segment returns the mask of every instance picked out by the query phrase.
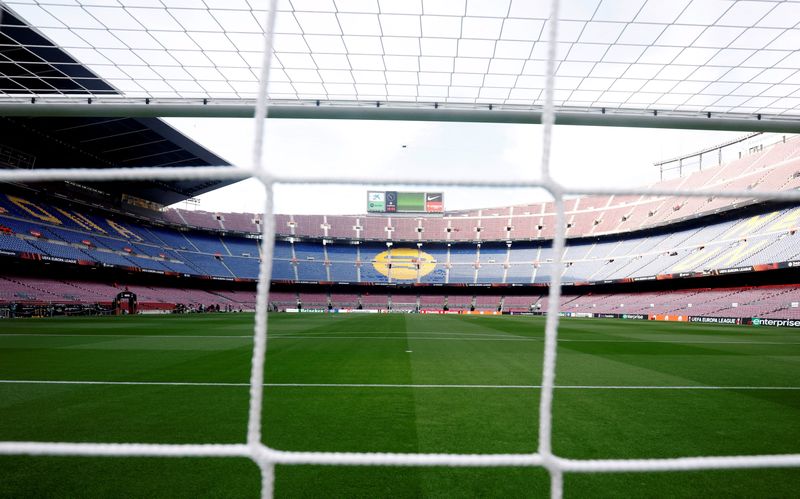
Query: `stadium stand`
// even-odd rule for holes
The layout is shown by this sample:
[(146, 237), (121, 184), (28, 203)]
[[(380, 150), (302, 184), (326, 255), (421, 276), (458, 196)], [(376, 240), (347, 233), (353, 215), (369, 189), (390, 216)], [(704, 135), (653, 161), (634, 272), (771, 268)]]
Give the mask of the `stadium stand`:
[(366, 293), (361, 295), (361, 302), (364, 309), (386, 309), (388, 306), (387, 299), (387, 295), (381, 293), (373, 294)]
[[(483, 209), (455, 211), (426, 216), (277, 215), (272, 278), (277, 282), (426, 285), (544, 285), (554, 272), (561, 272), (564, 283), (608, 283), (745, 272), (791, 266), (800, 258), (800, 208), (792, 205), (761, 205), (743, 200), (637, 196), (585, 196), (566, 200), (567, 242), (562, 269), (553, 268), (549, 236), (553, 233), (553, 202)], [(0, 195), (0, 252), (9, 257), (229, 281), (253, 281), (258, 277), (260, 217), (252, 214), (166, 209), (155, 218), (115, 212), (10, 188)], [(564, 312), (599, 313), (663, 313), (694, 314), (798, 312), (758, 290), (704, 291), (701, 299), (688, 300), (700, 293), (694, 290), (672, 291), (663, 296), (630, 294), (581, 295)], [(658, 183), (654, 187), (721, 187), (741, 189), (792, 189), (800, 187), (800, 139), (790, 136), (721, 165)], [(310, 291), (277, 296), (272, 302), (279, 308), (290, 308), (300, 303), (314, 307), (415, 308), (466, 310), (532, 311), (547, 303), (537, 296), (435, 293), (399, 294), (391, 297), (386, 293), (341, 293), (334, 288), (323, 293)], [(107, 301), (109, 290), (90, 283), (79, 289), (67, 283), (4, 281), (4, 298), (88, 303)], [(140, 290), (143, 303), (162, 304), (191, 303), (252, 308), (255, 298), (247, 292), (223, 290), (213, 296), (192, 291), (172, 295), (146, 286)], [(739, 294), (736, 302), (728, 295)]]
[[(794, 260), (800, 252), (795, 240), (800, 208), (789, 207), (725, 220), (715, 219), (707, 224), (658, 233), (648, 232), (594, 240), (576, 240), (568, 245), (564, 258), (566, 265), (564, 276), (575, 282), (633, 278), (661, 274), (716, 270), (743, 265), (762, 265)], [(254, 239), (234, 235), (210, 234), (110, 222), (126, 231), (112, 238), (110, 225), (103, 236), (37, 221), (0, 214), (0, 223), (11, 230), (0, 243), (8, 251), (34, 253), (54, 258), (169, 272), (174, 271), (214, 277), (254, 279), (257, 274), (259, 250)], [(552, 257), (547, 246), (538, 242), (513, 241), (509, 243), (452, 243), (448, 246), (425, 243), (420, 248), (434, 264), (430, 273), (421, 269), (418, 278), (421, 282), (445, 283), (545, 282), (550, 274), (548, 262)], [(275, 278), (279, 280), (362, 282), (386, 282), (390, 277), (374, 265), (376, 256), (386, 250), (384, 245), (369, 243), (358, 245), (329, 243), (318, 240), (276, 242)], [(98, 228), (109, 222), (98, 221)]]
[[(414, 217), (410, 218), (373, 216), (279, 215), (276, 220), (277, 234), (313, 238), (327, 237), (347, 239), (409, 241), (498, 241), (549, 238), (553, 235), (554, 205), (549, 202), (520, 206), (448, 212), (441, 216)], [(567, 204), (567, 238), (576, 238), (608, 234), (618, 234), (660, 226), (689, 218), (736, 209), (748, 200), (724, 198), (712, 199), (678, 197), (612, 196), (592, 196), (570, 200)], [(684, 177), (662, 181), (651, 186), (655, 188), (710, 188), (774, 190), (797, 188), (800, 184), (800, 140), (796, 137), (784, 137), (775, 144), (721, 165), (703, 170)], [(180, 225), (215, 230), (221, 229), (253, 233), (259, 232), (258, 215), (239, 213), (216, 214), (209, 212), (169, 209), (162, 214), (164, 220)], [(18, 208), (13, 212), (24, 217)]]
[(115, 296), (124, 289), (133, 292), (138, 296), (139, 304), (151, 310), (173, 310), (177, 304), (192, 304), (208, 306), (219, 305), (223, 308), (227, 305), (243, 306), (248, 310), (253, 310), (255, 299), (255, 292), (219, 292), (197, 289), (132, 285), (121, 286), (100, 282), (74, 281), (62, 281), (43, 278), (8, 276), (1, 276), (0, 281), (0, 302), (11, 303), (98, 304), (109, 305)]
[[(296, 307), (298, 302), (298, 298), (297, 293), (277, 292), (271, 292), (270, 295), (270, 301), (279, 308), (282, 309)], [(254, 299), (254, 296), (251, 297)]]
[(446, 299), (446, 303), (447, 307), (451, 310), (466, 310), (470, 309), (473, 305), (474, 297), (471, 295), (455, 295), (449, 294)]
[(334, 307), (342, 307), (357, 308), (359, 303), (360, 303), (358, 295), (354, 294), (335, 293), (331, 293), (331, 302)]
[(225, 231), (232, 231), (248, 233), (257, 233), (260, 229), (260, 216), (246, 213), (226, 213), (220, 215), (222, 224)]
[(329, 299), (327, 294), (321, 293), (300, 293), (299, 298), (300, 303), (305, 307), (322, 308), (327, 307), (329, 303)]
[(420, 295), (419, 300), (421, 308), (426, 309), (441, 309), (444, 305), (444, 297), (440, 295)]
[(499, 309), (500, 307), (502, 296), (495, 296), (491, 295), (489, 296), (477, 295), (475, 301), (475, 310), (482, 310), (495, 311)]
[[(514, 239), (547, 238), (553, 235), (554, 208), (552, 202), (528, 205), (448, 212), (442, 216), (416, 217), (412, 219), (356, 216), (282, 215), (277, 220), (277, 234), (317, 238), (326, 237), (406, 241), (424, 240), (483, 241), (508, 239), (507, 227), (512, 227)], [(733, 209), (744, 201), (721, 197), (714, 200), (633, 196), (592, 196), (571, 200), (567, 205), (568, 238), (625, 232), (657, 226), (694, 216)], [(800, 179), (794, 175), (800, 168), (800, 138), (782, 136), (778, 142), (741, 158), (679, 178), (666, 180), (652, 185), (653, 188), (731, 188), (768, 190), (797, 188)], [(183, 225), (220, 230), (219, 215), (225, 219), (224, 229), (258, 233), (259, 227), (252, 221), (259, 216), (252, 214), (219, 214), (171, 209), (164, 211), (164, 219)]]

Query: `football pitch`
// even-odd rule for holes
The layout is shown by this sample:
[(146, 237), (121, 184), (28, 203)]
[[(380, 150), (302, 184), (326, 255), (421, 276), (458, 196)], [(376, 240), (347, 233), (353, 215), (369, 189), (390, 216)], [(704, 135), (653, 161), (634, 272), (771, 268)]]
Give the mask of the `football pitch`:
[[(545, 320), (539, 317), (477, 316), (271, 314), (263, 419), (265, 444), (281, 450), (452, 453), (535, 453)], [(800, 333), (791, 330), (595, 319), (561, 319), (553, 413), (553, 450), (559, 456), (575, 458), (631, 458), (800, 453)], [(0, 440), (27, 441), (182, 443), (244, 443), (246, 436), (253, 316), (249, 314), (0, 320)], [(100, 458), (0, 456), (0, 497), (259, 497), (260, 474), (250, 460), (235, 458)], [(275, 485), (277, 497), (541, 497), (549, 495), (549, 476), (541, 468), (430, 468), (278, 466)], [(567, 474), (564, 479), (565, 497), (797, 497), (800, 484), (798, 468), (655, 473)]]

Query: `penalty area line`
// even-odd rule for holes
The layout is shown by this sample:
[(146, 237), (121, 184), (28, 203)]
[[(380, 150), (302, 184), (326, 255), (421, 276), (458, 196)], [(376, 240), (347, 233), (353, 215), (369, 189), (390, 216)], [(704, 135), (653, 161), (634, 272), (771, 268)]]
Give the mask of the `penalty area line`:
[[(542, 385), (503, 385), (481, 384), (402, 384), (380, 383), (375, 384), (367, 383), (264, 383), (264, 387), (311, 388), (399, 388), (424, 389), (542, 389)], [(230, 387), (249, 387), (250, 383), (218, 382), (124, 381), (64, 380), (0, 380), (0, 384), (77, 385), (164, 386)], [(800, 386), (736, 386), (676, 385), (658, 386), (636, 385), (557, 385), (555, 389), (566, 390), (800, 390)]]

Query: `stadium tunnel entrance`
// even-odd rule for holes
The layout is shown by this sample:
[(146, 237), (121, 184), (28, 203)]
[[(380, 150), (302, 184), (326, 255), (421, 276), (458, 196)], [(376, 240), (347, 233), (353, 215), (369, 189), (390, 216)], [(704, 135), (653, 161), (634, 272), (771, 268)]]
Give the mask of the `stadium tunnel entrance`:
[(137, 314), (137, 295), (129, 290), (125, 290), (117, 294), (112, 303), (112, 309), (115, 315)]

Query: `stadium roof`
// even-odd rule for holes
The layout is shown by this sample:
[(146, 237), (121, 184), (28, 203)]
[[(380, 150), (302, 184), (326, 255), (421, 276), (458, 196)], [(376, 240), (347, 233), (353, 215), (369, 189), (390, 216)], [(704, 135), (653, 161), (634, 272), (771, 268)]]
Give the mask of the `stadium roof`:
[[(144, 166), (153, 167), (176, 166), (223, 166), (229, 164), (156, 118), (26, 117), (0, 117), (0, 165), (23, 168), (61, 168), (68, 167), (99, 168)], [(0, 89), (7, 95), (119, 95), (118, 91), (14, 16), (4, 12), (0, 34)], [(106, 183), (98, 187), (107, 192), (124, 192), (164, 204), (171, 204), (222, 186), (226, 181), (191, 181)]]
[[(62, 118), (40, 117), (36, 118), (0, 117), (0, 168), (4, 163), (21, 168), (100, 168), (146, 166), (153, 167), (176, 166), (212, 166), (228, 165), (225, 161), (201, 147), (157, 118)], [(184, 180), (163, 182), (144, 180), (136, 182), (108, 182), (93, 185), (106, 192), (130, 194), (167, 205), (213, 190), (229, 182), (214, 180)]]
[[(347, 117), (535, 122), (544, 101), (549, 2), (521, 0), (286, 0), (279, 2), (269, 94), (275, 117)], [(799, 2), (703, 0), (563, 0), (561, 4), (556, 61), (555, 104), (562, 123), (745, 129), (796, 129), (800, 108)], [(109, 95), (81, 77), (67, 76), (101, 103), (144, 107), (144, 98), (155, 106), (134, 111), (138, 115), (250, 115), (257, 92), (268, 0), (212, 0), (112, 2), (75, 2), (69, 5), (53, 0), (6, 0), (10, 8), (119, 92)], [(15, 92), (0, 88), (5, 113), (23, 113), (18, 104), (28, 103)], [(47, 96), (53, 102), (71, 101), (77, 92), (70, 90)], [(98, 112), (71, 108), (64, 112)], [(27, 112), (58, 112), (36, 108)]]

